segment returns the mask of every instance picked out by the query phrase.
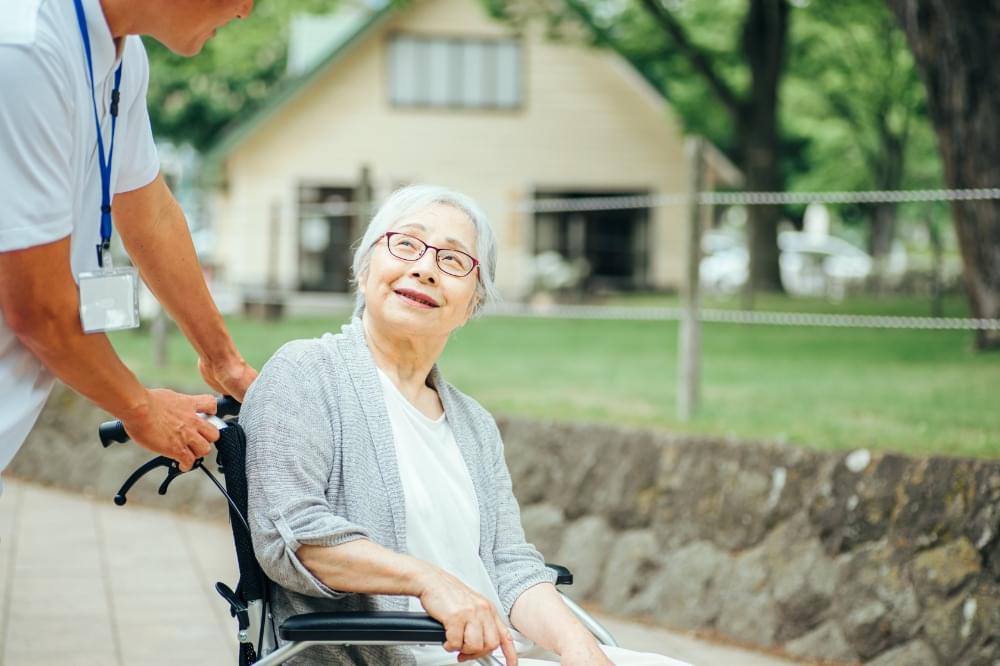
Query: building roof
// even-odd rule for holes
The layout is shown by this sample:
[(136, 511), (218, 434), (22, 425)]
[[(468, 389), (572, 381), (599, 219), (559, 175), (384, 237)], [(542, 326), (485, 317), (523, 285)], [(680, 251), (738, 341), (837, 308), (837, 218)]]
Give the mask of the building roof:
[(338, 13), (342, 18), (338, 23), (335, 36), (328, 42), (325, 56), (314, 58), (313, 65), (303, 67), (301, 62), (295, 63), (292, 70), (301, 69), (302, 73), (286, 79), (264, 104), (244, 119), (237, 121), (205, 155), (205, 163), (209, 170), (220, 162), (260, 126), (268, 120), (324, 73), (334, 63), (339, 60), (395, 11), (396, 5), (383, 0), (371, 6), (364, 6), (353, 11)]

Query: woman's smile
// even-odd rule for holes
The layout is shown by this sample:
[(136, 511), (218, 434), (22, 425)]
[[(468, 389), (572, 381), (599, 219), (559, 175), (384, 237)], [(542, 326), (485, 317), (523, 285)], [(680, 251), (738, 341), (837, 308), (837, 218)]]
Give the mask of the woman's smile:
[(436, 300), (429, 296), (419, 291), (404, 288), (394, 290), (394, 293), (410, 306), (416, 307), (422, 309), (431, 309), (441, 307)]

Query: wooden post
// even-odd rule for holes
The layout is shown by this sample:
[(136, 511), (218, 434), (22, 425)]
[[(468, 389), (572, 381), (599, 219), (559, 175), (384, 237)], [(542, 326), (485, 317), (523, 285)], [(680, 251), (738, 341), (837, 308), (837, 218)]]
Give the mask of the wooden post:
[(702, 209), (699, 198), (704, 183), (704, 143), (702, 138), (694, 137), (688, 141), (686, 148), (689, 177), (689, 222), (687, 252), (687, 273), (682, 292), (682, 312), (679, 337), (677, 416), (682, 421), (689, 421), (698, 409), (700, 393), (701, 345), (700, 300), (700, 277)]
[(268, 239), (267, 289), (270, 292), (277, 290), (278, 286), (278, 272), (281, 214), (281, 202), (275, 199), (270, 208)]
[(356, 205), (354, 217), (358, 232), (356, 234), (354, 229), (351, 230), (352, 237), (356, 235), (360, 236), (366, 228), (374, 212), (374, 190), (372, 181), (371, 166), (365, 163), (361, 168), (357, 187), (355, 193), (355, 201)]

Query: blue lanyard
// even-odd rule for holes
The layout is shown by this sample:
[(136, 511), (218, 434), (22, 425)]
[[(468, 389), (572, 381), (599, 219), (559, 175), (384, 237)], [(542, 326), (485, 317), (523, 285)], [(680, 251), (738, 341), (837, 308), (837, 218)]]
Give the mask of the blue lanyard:
[(110, 185), (115, 133), (120, 95), (119, 91), (122, 72), (122, 64), (116, 68), (114, 86), (111, 97), (110, 112), (112, 119), (110, 149), (106, 157), (96, 101), (95, 83), (93, 70), (91, 48), (82, 0), (74, 0), (80, 30), (85, 51), (91, 87), (93, 107), (97, 137), (99, 164), (102, 188), (101, 197), (101, 243), (97, 245), (98, 266), (103, 267), (104, 252), (109, 249), (112, 232)]

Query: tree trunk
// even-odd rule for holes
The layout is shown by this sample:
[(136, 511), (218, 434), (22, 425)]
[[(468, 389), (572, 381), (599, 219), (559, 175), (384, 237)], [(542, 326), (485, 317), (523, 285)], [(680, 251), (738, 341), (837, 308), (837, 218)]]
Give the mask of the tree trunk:
[[(995, 58), (1000, 49), (1000, 0), (967, 0), (952, 2), (945, 0), (886, 0), (904, 29), (927, 88), (930, 115), (937, 134), (947, 185), (952, 188), (990, 188), (1000, 186), (1000, 62)], [(964, 267), (964, 283), (973, 316), (986, 318), (1000, 318), (1000, 200), (952, 202), (954, 222)], [(1000, 331), (978, 331), (975, 345), (979, 349), (1000, 349)]]
[[(872, 274), (869, 281), (869, 287), (875, 294), (882, 294), (885, 289), (886, 273), (889, 256), (895, 239), (897, 226), (896, 222), (897, 204), (892, 202), (874, 204), (872, 215), (872, 226), (869, 245), (869, 250), (873, 260)], [(905, 152), (906, 131), (898, 135), (889, 129), (887, 119), (883, 116), (879, 121), (879, 144), (881, 148), (875, 170), (877, 189), (891, 191), (898, 190), (902, 187)]]
[[(784, 65), (789, 19), (789, 6), (786, 0), (751, 0), (743, 35), (742, 48), (751, 72), (751, 85), (749, 97), (743, 104), (738, 122), (739, 138), (746, 186), (749, 191), (781, 191), (783, 184), (779, 164), (778, 107), (779, 88)], [(782, 209), (776, 206), (748, 206), (748, 243), (750, 255), (749, 290), (783, 292), (778, 259), (777, 231)]]

